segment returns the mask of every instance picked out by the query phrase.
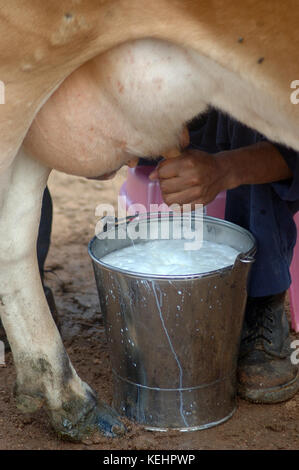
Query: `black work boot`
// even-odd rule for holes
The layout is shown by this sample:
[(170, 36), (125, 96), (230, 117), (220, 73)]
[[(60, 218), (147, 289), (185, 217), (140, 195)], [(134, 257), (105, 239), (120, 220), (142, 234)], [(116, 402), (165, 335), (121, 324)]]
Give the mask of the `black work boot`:
[(298, 367), (291, 363), (291, 353), (288, 321), (284, 310), (285, 292), (276, 295), (257, 298), (249, 297), (247, 303), (241, 341), (237, 374), (238, 378), (238, 393), (242, 398), (255, 403), (278, 403), (290, 399), (299, 389), (299, 376)]

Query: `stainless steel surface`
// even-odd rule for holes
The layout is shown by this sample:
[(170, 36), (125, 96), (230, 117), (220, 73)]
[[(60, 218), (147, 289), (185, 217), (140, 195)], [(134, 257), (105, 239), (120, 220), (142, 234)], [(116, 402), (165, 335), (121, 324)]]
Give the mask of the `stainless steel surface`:
[[(100, 260), (102, 256), (132, 243), (130, 239), (107, 239), (107, 232), (90, 241), (89, 252), (92, 258), (101, 307), (103, 313), (114, 378), (113, 402), (116, 410), (148, 428), (161, 430), (169, 428), (191, 430), (209, 427), (224, 421), (233, 414), (235, 406), (237, 358), (246, 299), (246, 291), (248, 276), (255, 251), (255, 240), (249, 232), (229, 222), (204, 216), (203, 234), (205, 239), (215, 242), (226, 243), (241, 252), (233, 266), (207, 273), (184, 276), (157, 276), (138, 274), (110, 267)], [(153, 224), (153, 216), (142, 220), (136, 219), (136, 224)], [(117, 234), (123, 232), (128, 222), (116, 225)], [(170, 224), (180, 219), (179, 215), (170, 220)], [(156, 218), (157, 225), (161, 225), (161, 219)]]

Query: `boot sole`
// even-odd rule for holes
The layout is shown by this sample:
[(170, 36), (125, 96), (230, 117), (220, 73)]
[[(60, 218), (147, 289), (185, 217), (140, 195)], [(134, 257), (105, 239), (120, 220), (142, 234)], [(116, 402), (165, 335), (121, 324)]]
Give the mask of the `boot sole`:
[(299, 369), (295, 378), (291, 381), (281, 386), (271, 388), (263, 389), (249, 389), (242, 385), (238, 384), (238, 388), (237, 392), (239, 396), (243, 399), (253, 403), (260, 404), (271, 404), (280, 403), (286, 401), (290, 399), (296, 394), (299, 389)]

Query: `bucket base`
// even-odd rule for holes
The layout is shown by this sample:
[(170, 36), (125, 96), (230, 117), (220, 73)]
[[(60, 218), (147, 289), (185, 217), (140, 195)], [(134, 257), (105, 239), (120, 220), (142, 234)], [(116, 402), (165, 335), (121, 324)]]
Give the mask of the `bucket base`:
[(150, 431), (158, 431), (177, 430), (183, 432), (190, 432), (209, 428), (220, 424), (231, 418), (236, 409), (235, 384), (235, 375), (207, 384), (196, 387), (181, 389), (169, 389), (153, 388), (133, 383), (114, 374), (114, 392), (113, 405), (117, 412), (136, 422)]
[(192, 432), (207, 429), (213, 427), (214, 427), (223, 423), (230, 419), (234, 414), (237, 408), (236, 406), (229, 415), (218, 421), (202, 425), (184, 428), (160, 428), (145, 426), (144, 427), (145, 430), (155, 432), (168, 432), (170, 429), (175, 431), (184, 432)]

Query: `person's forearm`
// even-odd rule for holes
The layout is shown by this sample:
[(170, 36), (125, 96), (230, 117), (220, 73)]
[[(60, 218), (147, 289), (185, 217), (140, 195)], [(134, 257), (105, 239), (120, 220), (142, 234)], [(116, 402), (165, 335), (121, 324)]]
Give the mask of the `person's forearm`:
[(292, 172), (283, 157), (275, 146), (268, 142), (260, 142), (256, 144), (234, 150), (220, 152), (214, 155), (217, 159), (219, 164), (222, 168), (225, 180), (225, 189), (232, 189), (244, 184), (258, 184), (269, 183), (291, 178)]

